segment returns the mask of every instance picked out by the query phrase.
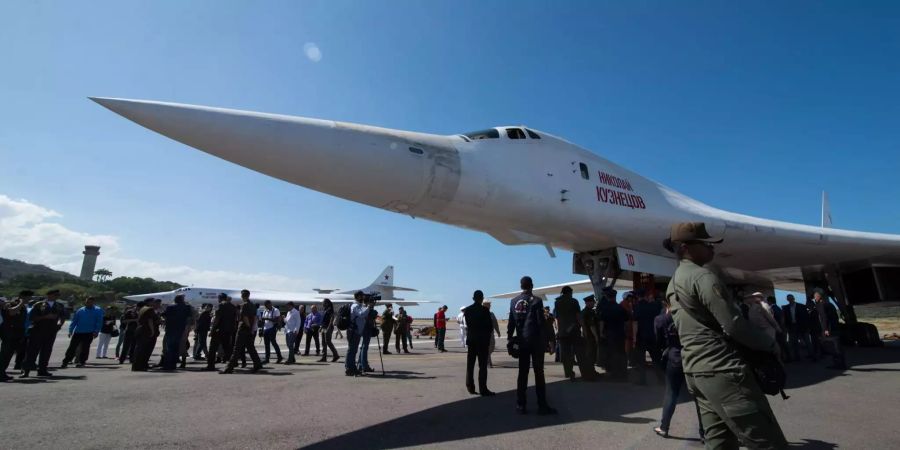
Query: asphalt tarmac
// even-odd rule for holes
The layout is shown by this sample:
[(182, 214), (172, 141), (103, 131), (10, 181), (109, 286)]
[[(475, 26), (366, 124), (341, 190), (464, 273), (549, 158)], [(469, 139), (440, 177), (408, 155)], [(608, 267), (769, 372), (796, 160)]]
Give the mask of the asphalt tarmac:
[[(659, 421), (663, 388), (652, 375), (649, 386), (607, 382), (571, 382), (563, 379), (562, 367), (547, 356), (547, 391), (551, 404), (559, 410), (558, 416), (536, 416), (533, 388), (529, 393), (530, 415), (520, 416), (514, 412), (516, 361), (501, 351), (493, 353), (494, 365), (487, 382), (497, 397), (469, 396), (464, 387), (465, 356), (455, 330), (448, 331), (448, 353), (438, 354), (428, 338), (416, 339), (411, 354), (384, 355), (384, 376), (373, 341), (370, 362), (379, 372), (365, 377), (344, 377), (343, 360), (334, 364), (314, 362), (318, 357), (299, 357), (299, 365), (270, 365), (262, 373), (250, 374), (238, 368), (233, 376), (198, 371), (205, 363), (189, 361), (186, 371), (137, 373), (113, 360), (95, 360), (92, 355), (86, 368), (57, 369), (68, 341), (64, 333), (59, 334), (51, 362), (52, 378), (33, 378), (0, 384), (0, 448), (300, 448), (373, 449), (401, 447), (530, 449), (583, 448), (701, 448), (693, 405), (685, 399), (676, 410), (668, 439), (659, 438), (651, 430)], [(790, 399), (768, 398), (793, 449), (877, 449), (900, 448), (900, 433), (894, 408), (900, 403), (900, 345), (874, 349), (847, 349), (852, 369), (843, 372), (824, 369), (828, 362), (790, 364)], [(347, 343), (338, 341), (342, 357)]]

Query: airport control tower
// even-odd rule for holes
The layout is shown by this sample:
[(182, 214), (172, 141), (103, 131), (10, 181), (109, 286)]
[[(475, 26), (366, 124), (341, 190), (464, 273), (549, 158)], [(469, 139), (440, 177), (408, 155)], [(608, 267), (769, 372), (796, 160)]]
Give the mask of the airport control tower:
[(84, 257), (83, 263), (80, 275), (80, 278), (86, 280), (91, 280), (93, 277), (100, 248), (99, 246), (86, 245), (83, 253)]

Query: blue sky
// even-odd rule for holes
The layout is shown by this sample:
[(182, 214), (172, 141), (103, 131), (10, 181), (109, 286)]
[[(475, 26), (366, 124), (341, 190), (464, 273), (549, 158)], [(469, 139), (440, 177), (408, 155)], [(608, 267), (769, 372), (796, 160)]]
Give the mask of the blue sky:
[[(106, 243), (100, 263), (117, 263), (119, 274), (194, 277), (205, 280), (269, 283), (281, 288), (356, 287), (366, 284), (387, 264), (396, 265), (396, 283), (420, 288), (420, 297), (462, 306), (475, 288), (494, 293), (515, 289), (520, 275), (532, 274), (539, 285), (573, 280), (569, 253), (550, 259), (541, 247), (505, 247), (486, 235), (377, 210), (290, 185), (215, 158), (152, 133), (88, 101), (86, 96), (111, 96), (182, 102), (333, 119), (427, 132), (450, 134), (517, 122), (556, 134), (713, 206), (779, 220), (818, 225), (820, 190), (829, 190), (835, 227), (900, 234), (900, 5), (895, 2), (613, 2), (211, 2), (96, 2), (3, 2), (0, 6), (0, 48), (4, 48), (0, 84), (0, 193), (7, 198), (7, 210), (32, 211), (34, 217), (16, 222), (33, 241), (31, 246), (6, 243), (2, 254), (71, 269), (80, 261), (80, 237)], [(309, 42), (320, 48), (321, 60), (312, 61), (303, 48)]]

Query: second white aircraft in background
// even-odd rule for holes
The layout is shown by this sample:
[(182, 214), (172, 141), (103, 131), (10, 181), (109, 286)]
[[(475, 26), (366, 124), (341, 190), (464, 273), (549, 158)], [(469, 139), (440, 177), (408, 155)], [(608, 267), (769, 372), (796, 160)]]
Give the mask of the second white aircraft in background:
[[(404, 300), (395, 297), (395, 292), (400, 291), (416, 292), (416, 289), (403, 287), (394, 285), (394, 266), (387, 266), (373, 282), (364, 288), (338, 292), (338, 289), (314, 289), (314, 293), (304, 293), (264, 290), (255, 290), (250, 287), (246, 287), (251, 293), (251, 299), (258, 304), (269, 300), (276, 306), (282, 306), (292, 301), (295, 305), (319, 305), (326, 297), (336, 304), (354, 302), (353, 295), (356, 291), (361, 291), (367, 294), (381, 294), (381, 303), (389, 302), (397, 306), (412, 306), (430, 302)], [(171, 291), (125, 296), (128, 301), (140, 301), (150, 298), (160, 299), (165, 303), (171, 303), (176, 295), (184, 295), (187, 303), (196, 307), (206, 303), (216, 304), (218, 295), (223, 293), (231, 297), (235, 301), (239, 300), (241, 289), (206, 287), (181, 287)]]

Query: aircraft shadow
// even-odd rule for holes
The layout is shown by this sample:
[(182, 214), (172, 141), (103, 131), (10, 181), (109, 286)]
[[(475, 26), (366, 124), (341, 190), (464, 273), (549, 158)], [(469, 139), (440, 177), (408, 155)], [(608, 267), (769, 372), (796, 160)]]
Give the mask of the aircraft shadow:
[[(313, 449), (361, 447), (371, 449), (381, 449), (432, 444), (452, 440), (458, 440), (585, 421), (600, 421), (648, 424), (658, 419), (647, 417), (627, 417), (623, 414), (657, 407), (662, 400), (662, 390), (658, 387), (643, 389), (635, 386), (609, 383), (574, 383), (560, 381), (547, 384), (548, 400), (561, 412), (556, 416), (536, 416), (534, 388), (529, 389), (529, 400), (530, 414), (522, 416), (515, 413), (515, 390), (500, 392), (494, 397), (476, 396), (431, 408), (345, 434), (304, 447)], [(455, 431), (452, 436), (433, 432), (436, 424), (452, 424)], [(403, 428), (405, 433), (382, 433), (378, 430)], [(596, 408), (601, 403), (605, 408)]]
[[(549, 402), (560, 411), (557, 416), (536, 416), (534, 387), (529, 387), (528, 396), (530, 414), (522, 416), (515, 413), (515, 389), (504, 391), (493, 397), (476, 396), (430, 408), (315, 443), (304, 447), (312, 449), (341, 448), (362, 448), (381, 449), (434, 444), (452, 440), (476, 438), (524, 430), (589, 421), (648, 424), (658, 421), (659, 417), (633, 416), (639, 412), (660, 408), (665, 388), (648, 372), (648, 386), (640, 386), (630, 383), (615, 383), (604, 381), (593, 383), (548, 380), (547, 391)], [(838, 376), (849, 376), (848, 372), (824, 368), (831, 361), (821, 360), (816, 363), (794, 363), (787, 366), (789, 377), (788, 389), (814, 385)], [(851, 366), (862, 366), (859, 371), (882, 370), (865, 366), (900, 362), (900, 345), (889, 345), (882, 348), (847, 348), (847, 358)], [(829, 450), (837, 448), (837, 444), (811, 439), (791, 444), (791, 448), (811, 450)], [(694, 414), (694, 408), (684, 393), (675, 414)], [(452, 436), (433, 432), (436, 424), (452, 424), (455, 431)], [(698, 442), (698, 438), (669, 436), (669, 439)], [(405, 433), (382, 433), (383, 429), (404, 429)], [(503, 362), (494, 368), (515, 368), (509, 362)], [(769, 402), (780, 401), (775, 397), (769, 397)], [(694, 430), (683, 430), (689, 436)], [(631, 379), (637, 378), (632, 369)]]

